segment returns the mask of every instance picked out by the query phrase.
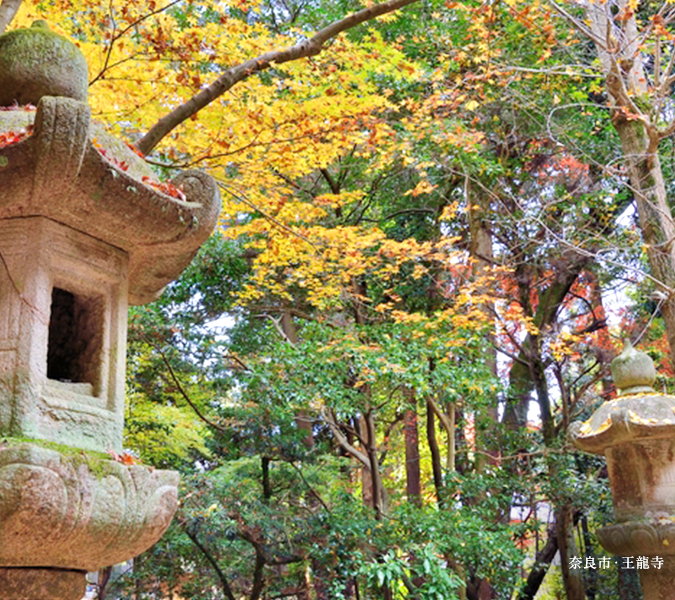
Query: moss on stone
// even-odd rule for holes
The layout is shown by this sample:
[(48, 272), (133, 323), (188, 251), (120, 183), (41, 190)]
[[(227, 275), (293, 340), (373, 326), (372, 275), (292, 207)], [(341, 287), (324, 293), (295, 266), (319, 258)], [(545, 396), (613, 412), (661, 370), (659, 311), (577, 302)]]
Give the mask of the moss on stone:
[(127, 174), (141, 182), (145, 176), (153, 181), (158, 181), (157, 176), (148, 164), (128, 147), (124, 142), (107, 132), (104, 126), (96, 122), (92, 122), (90, 132), (90, 137), (97, 147), (105, 149), (105, 154), (108, 159), (113, 159), (118, 164), (125, 163), (128, 165)]
[(61, 455), (62, 460), (69, 462), (76, 468), (81, 465), (85, 465), (92, 474), (99, 480), (109, 475), (113, 475), (119, 464), (108, 455), (106, 453), (76, 448), (59, 443), (26, 437), (3, 437), (1, 440), (2, 445), (10, 447), (24, 444), (28, 444), (55, 451)]
[(64, 96), (83, 101), (87, 99), (88, 77), (86, 60), (76, 45), (64, 37), (50, 31), (47, 27), (36, 22), (33, 27), (11, 31), (0, 36), (0, 106), (9, 106), (16, 102), (21, 105), (30, 104), (36, 105), (42, 96)]
[(0, 112), (0, 133), (19, 132), (33, 125), (35, 118), (35, 111), (20, 110), (7, 110)]

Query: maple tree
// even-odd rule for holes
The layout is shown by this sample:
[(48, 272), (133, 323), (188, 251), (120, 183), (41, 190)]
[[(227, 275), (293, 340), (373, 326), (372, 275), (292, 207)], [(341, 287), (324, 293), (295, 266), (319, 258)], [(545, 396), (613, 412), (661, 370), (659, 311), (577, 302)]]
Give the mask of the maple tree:
[[(541, 592), (556, 550), (564, 557), (559, 581), (569, 599), (628, 596), (630, 575), (616, 568), (587, 579), (567, 568), (571, 555), (598, 555), (593, 528), (611, 520), (609, 495), (601, 461), (574, 453), (565, 439), (566, 427), (613, 393), (606, 370), (617, 343), (608, 332), (603, 293), (628, 279), (639, 299), (623, 318), (637, 338), (644, 329), (652, 353), (663, 352), (662, 330), (674, 333), (669, 318), (672, 235), (665, 191), (673, 167), (659, 164), (658, 147), (670, 143), (671, 11), (629, 3), (573, 5), (527, 0), (412, 3), (394, 0), (362, 9), (352, 3), (121, 1), (24, 0), (10, 26), (27, 25), (36, 17), (76, 40), (90, 64), (90, 102), (97, 119), (140, 151), (156, 169), (158, 179), (145, 182), (178, 199), (183, 192), (162, 182), (173, 169), (199, 166), (217, 178), (224, 198), (222, 226), (180, 282), (159, 303), (132, 313), (126, 445), (148, 463), (180, 469), (185, 477), (184, 503), (168, 536), (117, 584), (129, 598), (175, 593), (194, 598), (512, 598), (530, 599)], [(623, 214), (635, 199), (641, 209), (642, 239)], [(1, 28), (19, 4), (5, 0), (0, 5)], [(537, 515), (543, 505), (555, 513), (555, 521), (543, 523)], [(219, 336), (211, 322), (225, 314), (228, 326)], [(526, 547), (536, 560), (524, 570)], [(640, 243), (652, 261), (648, 276)]]

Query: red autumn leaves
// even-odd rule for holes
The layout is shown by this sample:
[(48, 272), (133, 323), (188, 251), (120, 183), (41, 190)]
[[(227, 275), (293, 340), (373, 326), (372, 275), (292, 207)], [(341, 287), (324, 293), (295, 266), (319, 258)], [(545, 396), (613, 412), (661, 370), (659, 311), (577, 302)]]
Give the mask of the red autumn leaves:
[[(182, 190), (170, 183), (152, 180), (149, 176), (142, 176), (142, 182), (166, 195), (184, 201), (188, 200)], [(109, 162), (122, 171), (126, 172), (129, 168), (129, 164), (125, 161), (119, 159), (112, 155), (94, 138), (92, 142), (97, 151)], [(131, 144), (126, 144), (132, 151), (142, 158), (145, 156)]]

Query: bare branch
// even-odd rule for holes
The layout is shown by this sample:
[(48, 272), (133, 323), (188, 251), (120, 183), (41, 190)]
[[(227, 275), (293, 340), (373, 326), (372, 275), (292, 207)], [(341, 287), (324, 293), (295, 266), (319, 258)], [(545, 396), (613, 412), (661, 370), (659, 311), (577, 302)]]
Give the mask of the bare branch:
[(580, 32), (599, 46), (603, 47), (603, 39), (594, 32), (592, 28), (587, 26), (582, 20), (573, 16), (555, 1), (549, 0), (549, 3), (557, 13), (565, 19)]
[(119, 64), (124, 61), (119, 61), (111, 65), (110, 60), (115, 42), (117, 41), (127, 33), (135, 28), (142, 22), (150, 17), (164, 12), (179, 2), (181, 0), (173, 0), (168, 4), (143, 15), (138, 19), (130, 24), (119, 32), (116, 31), (116, 24), (113, 13), (112, 1), (110, 7), (110, 16), (113, 27), (112, 36), (110, 40), (103, 67), (99, 72), (89, 83), (90, 86), (102, 78), (109, 69)]
[(267, 220), (281, 229), (292, 235), (297, 237), (305, 242), (314, 248), (318, 250), (317, 246), (307, 238), (273, 217), (257, 206), (242, 195), (233, 191), (222, 182), (218, 180), (218, 184), (220, 188), (231, 196), (236, 200), (248, 206), (259, 213)]
[(273, 315), (265, 314), (261, 316), (264, 316), (270, 320), (281, 337), (281, 338), (291, 346), (295, 348), (296, 344), (294, 343), (283, 329), (281, 323), (281, 317), (277, 318), (273, 317)]
[(160, 119), (135, 146), (145, 155), (150, 153), (164, 137), (176, 127), (208, 105), (235, 85), (256, 73), (268, 69), (274, 64), (279, 64), (317, 55), (322, 51), (325, 43), (339, 34), (374, 18), (397, 10), (419, 0), (387, 0), (387, 1), (359, 11), (327, 26), (308, 39), (285, 49), (271, 51), (228, 69), (212, 83), (190, 99)]
[(236, 600), (225, 574), (218, 564), (216, 560), (206, 547), (200, 542), (196, 535), (195, 531), (191, 530), (189, 526), (185, 523), (181, 523), (183, 530), (193, 543), (201, 552), (210, 564), (216, 573), (221, 584), (222, 591), (228, 600)]
[(329, 417), (328, 413), (325, 409), (321, 409), (321, 414), (324, 420), (330, 428), (338, 443), (345, 451), (364, 465), (368, 469), (372, 472), (372, 467), (370, 459), (367, 455), (360, 451), (351, 444), (335, 422)]
[(438, 417), (442, 424), (445, 430), (448, 435), (454, 435), (454, 428), (453, 424), (451, 420), (445, 412), (441, 410), (441, 409), (434, 399), (428, 396), (429, 407), (433, 410), (434, 414)]
[(153, 343), (146, 338), (144, 338), (146, 342), (150, 344), (158, 353), (169, 373), (170, 377), (180, 394), (196, 414), (203, 422), (217, 430), (226, 433), (227, 429), (215, 423), (206, 417), (195, 404), (190, 397), (182, 385), (170, 363), (166, 355), (158, 345)]
[(319, 502), (328, 513), (332, 513), (330, 509), (326, 503), (316, 491), (309, 483), (305, 477), (301, 469), (292, 462), (290, 461), (288, 462), (295, 470), (304, 484), (310, 492)]

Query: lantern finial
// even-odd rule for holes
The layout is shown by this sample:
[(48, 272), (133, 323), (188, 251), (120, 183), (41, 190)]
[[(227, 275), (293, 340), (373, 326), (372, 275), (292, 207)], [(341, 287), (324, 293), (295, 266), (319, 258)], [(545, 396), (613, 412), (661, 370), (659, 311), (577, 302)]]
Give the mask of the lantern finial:
[(626, 395), (638, 393), (654, 393), (653, 386), (656, 379), (656, 371), (653, 360), (644, 352), (636, 350), (633, 346), (630, 340), (627, 340), (624, 348), (620, 355), (615, 358), (611, 364), (611, 371), (614, 382), (620, 395)]

